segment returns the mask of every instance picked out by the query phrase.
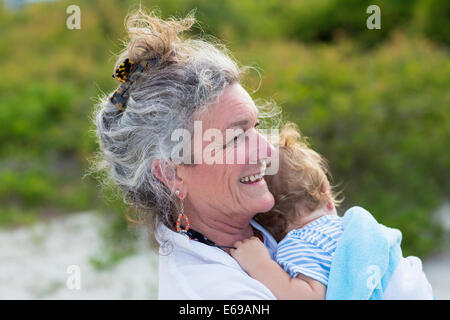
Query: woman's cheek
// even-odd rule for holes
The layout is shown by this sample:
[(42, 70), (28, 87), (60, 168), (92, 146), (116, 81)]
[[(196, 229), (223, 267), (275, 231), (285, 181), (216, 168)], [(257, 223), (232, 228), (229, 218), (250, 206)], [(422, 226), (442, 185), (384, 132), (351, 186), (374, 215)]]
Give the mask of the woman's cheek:
[(243, 141), (239, 141), (239, 142), (233, 149), (234, 154), (235, 152), (234, 160), (233, 164), (238, 165), (243, 165), (248, 164), (248, 149), (246, 143)]

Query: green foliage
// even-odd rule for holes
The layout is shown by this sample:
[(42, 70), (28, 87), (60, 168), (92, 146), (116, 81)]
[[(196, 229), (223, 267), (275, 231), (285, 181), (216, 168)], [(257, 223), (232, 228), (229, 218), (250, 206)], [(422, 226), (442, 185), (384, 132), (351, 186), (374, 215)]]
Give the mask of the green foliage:
[(281, 42), (268, 47), (263, 43), (256, 43), (241, 52), (240, 60), (249, 62), (258, 57), (258, 64), (266, 72), (259, 95), (263, 96), (276, 93), (275, 99), (282, 105), (288, 119), (297, 123), (304, 134), (310, 137), (314, 147), (328, 159), (336, 183), (340, 184), (346, 199), (344, 208), (355, 205), (364, 206), (385, 224), (402, 229), (406, 253), (424, 254), (438, 245), (441, 231), (429, 215), (450, 191), (450, 152), (448, 146), (450, 139), (450, 63), (447, 52), (423, 40), (408, 38), (399, 33), (382, 47), (363, 54), (353, 42), (342, 41), (332, 45), (306, 46), (300, 44)]
[[(256, 97), (271, 97), (283, 107), (287, 118), (297, 122), (304, 133), (310, 137), (314, 147), (328, 159), (336, 182), (341, 184), (346, 200), (344, 206), (365, 205), (382, 223), (402, 229), (405, 253), (421, 254), (429, 252), (439, 243), (441, 231), (429, 215), (449, 192), (450, 155), (447, 144), (450, 139), (449, 106), (450, 69), (448, 47), (448, 2), (435, 0), (416, 1), (320, 0), (264, 0), (215, 1), (203, 0), (156, 0), (141, 2), (147, 8), (159, 8), (162, 16), (183, 16), (195, 8), (199, 24), (191, 34), (211, 34), (227, 44), (241, 63), (260, 66), (264, 71), (261, 88)], [(0, 83), (0, 226), (29, 224), (44, 216), (93, 209), (108, 211), (119, 217), (104, 234), (105, 239), (117, 239), (121, 244), (114, 242), (115, 248), (105, 249), (105, 255), (93, 259), (93, 264), (101, 269), (132, 253), (133, 236), (126, 236), (123, 209), (118, 201), (106, 202), (94, 177), (82, 178), (89, 165), (88, 160), (98, 148), (90, 119), (97, 96), (110, 91), (117, 85), (111, 77), (116, 54), (122, 49), (120, 41), (124, 36), (123, 20), (129, 9), (138, 7), (135, 1), (101, 0), (96, 1), (80, 0), (82, 30), (68, 30), (65, 26), (69, 1), (36, 3), (17, 10), (0, 9), (0, 63), (3, 79)], [(368, 30), (366, 8), (371, 3), (381, 7), (382, 30)]]
[(430, 0), (424, 0), (419, 2), (418, 2), (414, 9), (414, 26), (423, 34), (433, 40), (448, 45), (450, 44), (450, 35), (448, 31), (450, 28), (450, 1)]
[[(281, 38), (298, 40), (302, 42), (329, 42), (343, 35), (350, 37), (365, 46), (372, 46), (386, 40), (392, 32), (402, 29), (415, 34), (420, 34), (446, 45), (450, 44), (449, 29), (450, 3), (445, 0), (346, 0), (345, 2), (337, 0), (267, 0), (263, 1), (253, 0), (216, 1), (200, 0), (184, 0), (172, 1), (159, 0), (148, 2), (150, 6), (160, 8), (165, 16), (175, 15), (182, 16), (196, 7), (197, 16), (201, 23), (202, 30), (234, 44), (241, 44), (253, 39), (277, 39)], [(366, 27), (366, 21), (369, 15), (366, 11), (369, 5), (376, 5), (380, 7), (381, 15), (381, 29), (369, 31)]]
[[(363, 0), (349, 0), (344, 3), (337, 0), (299, 1), (291, 0), (292, 7), (284, 7), (290, 11), (285, 11), (287, 31), (290, 37), (304, 41), (314, 41), (318, 40), (329, 41), (338, 34), (344, 33), (357, 39), (362, 42), (373, 43), (384, 40), (389, 33), (395, 28), (402, 26), (410, 15), (410, 8), (414, 3), (414, 1), (407, 2), (400, 0), (383, 1)], [(382, 17), (381, 21), (382, 25), (382, 29), (371, 32), (367, 32), (366, 25), (366, 20), (370, 14), (365, 14), (368, 6), (376, 5), (380, 6)]]

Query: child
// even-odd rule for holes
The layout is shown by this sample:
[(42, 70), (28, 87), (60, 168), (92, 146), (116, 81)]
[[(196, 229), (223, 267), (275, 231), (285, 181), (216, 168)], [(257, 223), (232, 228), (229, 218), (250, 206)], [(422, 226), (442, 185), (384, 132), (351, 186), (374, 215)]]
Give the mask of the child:
[(328, 172), (323, 158), (300, 139), (300, 135), (294, 126), (291, 124), (284, 127), (280, 136), (279, 153), (280, 161), (279, 170), (276, 175), (265, 177), (268, 186), (275, 199), (275, 205), (272, 210), (266, 213), (259, 214), (255, 219), (268, 229), (278, 242), (276, 261), (272, 260), (264, 244), (255, 237), (234, 243), (236, 249), (230, 250), (231, 254), (248, 274), (268, 287), (278, 299), (325, 299), (328, 277), (334, 252), (339, 238), (343, 231), (342, 218), (337, 215), (335, 206), (339, 203), (331, 190), (327, 177)]

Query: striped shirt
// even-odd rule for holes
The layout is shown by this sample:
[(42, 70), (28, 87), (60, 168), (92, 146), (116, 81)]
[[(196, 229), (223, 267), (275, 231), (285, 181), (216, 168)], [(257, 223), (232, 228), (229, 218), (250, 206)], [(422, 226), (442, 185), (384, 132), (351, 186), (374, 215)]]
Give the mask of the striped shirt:
[(276, 257), (277, 262), (291, 277), (295, 277), (300, 273), (321, 283), (327, 286), (333, 256), (336, 249), (337, 243), (342, 234), (343, 230), (342, 218), (336, 215), (325, 215), (311, 222), (299, 229), (295, 229), (291, 231), (279, 242)]

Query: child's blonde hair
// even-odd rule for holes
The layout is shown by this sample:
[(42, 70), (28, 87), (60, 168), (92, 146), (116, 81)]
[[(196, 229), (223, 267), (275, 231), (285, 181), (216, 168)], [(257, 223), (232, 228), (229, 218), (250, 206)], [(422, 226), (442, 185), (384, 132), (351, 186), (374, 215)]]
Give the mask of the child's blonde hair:
[(326, 161), (323, 157), (309, 147), (304, 137), (302, 137), (295, 124), (291, 123), (287, 123), (283, 128), (280, 134), (279, 149), (279, 170), (276, 175), (268, 176), (264, 176), (269, 188), (275, 199), (275, 206), (268, 212), (258, 214), (254, 219), (262, 224), (279, 242), (286, 234), (287, 225), (296, 218), (299, 212), (295, 210), (295, 204), (300, 203), (302, 208), (306, 209), (308, 213), (317, 209), (331, 201), (336, 207), (341, 201), (337, 200), (328, 181), (329, 172)]

